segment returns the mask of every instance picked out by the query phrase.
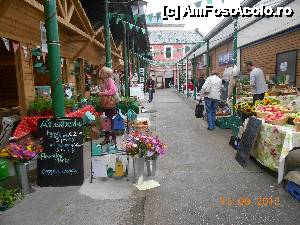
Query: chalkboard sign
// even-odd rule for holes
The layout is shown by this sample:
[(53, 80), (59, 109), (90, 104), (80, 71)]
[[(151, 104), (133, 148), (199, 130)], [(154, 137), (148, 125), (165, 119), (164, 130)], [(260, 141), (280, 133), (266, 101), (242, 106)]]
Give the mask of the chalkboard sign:
[(37, 162), (37, 169), (38, 173), (37, 182), (39, 186), (66, 186), (81, 185), (84, 179), (83, 164), (83, 120), (80, 118), (65, 118), (57, 119), (52, 118), (48, 119), (41, 119), (38, 123), (38, 130), (43, 140), (44, 151), (40, 155)]
[(238, 161), (241, 166), (245, 167), (250, 155), (250, 153), (252, 149), (253, 148), (257, 138), (262, 122), (262, 121), (254, 117), (250, 117), (245, 131), (242, 136), (240, 143), (239, 148), (236, 155), (235, 159)]

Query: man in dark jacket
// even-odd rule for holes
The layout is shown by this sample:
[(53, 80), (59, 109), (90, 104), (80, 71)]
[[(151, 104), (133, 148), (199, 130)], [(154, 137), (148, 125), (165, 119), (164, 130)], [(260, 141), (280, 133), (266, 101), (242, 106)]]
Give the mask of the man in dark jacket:
[(197, 92), (200, 92), (202, 88), (203, 84), (204, 86), (205, 80), (203, 75), (201, 76), (200, 77), (197, 82)]
[(153, 98), (153, 94), (155, 91), (155, 83), (151, 76), (150, 75), (149, 79), (148, 79), (146, 84), (147, 90), (149, 94), (149, 99), (148, 101), (149, 103), (152, 102)]

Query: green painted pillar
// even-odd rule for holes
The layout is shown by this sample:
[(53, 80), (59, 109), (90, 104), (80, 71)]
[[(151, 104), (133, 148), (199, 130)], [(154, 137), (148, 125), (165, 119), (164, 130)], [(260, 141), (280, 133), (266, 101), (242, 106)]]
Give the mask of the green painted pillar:
[[(234, 26), (233, 43), (233, 60), (234, 66), (237, 66), (237, 42), (238, 26), (238, 19), (236, 19), (238, 18), (234, 19)], [(233, 94), (232, 107), (234, 111), (234, 106), (236, 105), (237, 99), (237, 90), (236, 85), (233, 89)]]
[(126, 25), (123, 21), (123, 27), (124, 31), (123, 38), (123, 57), (124, 65), (125, 85), (125, 97), (129, 97), (129, 60), (128, 53), (127, 38), (127, 34)]
[(192, 66), (193, 76), (192, 76), (194, 80), (194, 91), (193, 96), (194, 94), (194, 100), (196, 100), (196, 96), (197, 94), (196, 89), (197, 81), (196, 83), (197, 79), (196, 80), (197, 76), (197, 65), (195, 55), (192, 61)]
[(105, 42), (105, 48), (106, 62), (106, 66), (110, 68), (112, 68), (112, 61), (111, 50), (110, 33), (109, 15), (109, 4), (108, 0), (105, 0), (105, 7), (104, 24)]
[(209, 43), (209, 39), (207, 42), (207, 59), (206, 74), (207, 78), (208, 77), (210, 73), (210, 52)]
[(186, 75), (185, 73), (186, 77), (185, 75), (186, 88), (186, 92), (187, 96), (189, 96), (188, 81), (188, 58), (186, 58)]
[(136, 71), (135, 70), (134, 61), (135, 47), (134, 37), (132, 35), (132, 42), (131, 57), (131, 65), (132, 75), (133, 77)]
[[(182, 61), (182, 66), (181, 64), (182, 68), (182, 72), (180, 78), (180, 91), (181, 89), (181, 84), (182, 86), (181, 82), (182, 78), (183, 80), (184, 72), (184, 68), (183, 59)], [(183, 90), (182, 90), (183, 92), (185, 91)]]
[(44, 9), (45, 23), (47, 40), (48, 52), (48, 64), (50, 73), (50, 77), (52, 93), (52, 105), (53, 109), (54, 117), (60, 118), (65, 116), (64, 101), (64, 94), (61, 77), (61, 67), (60, 48), (57, 17), (56, 6), (56, 0), (44, 0)]
[(139, 72), (141, 65), (140, 66), (141, 61), (140, 63), (140, 58), (137, 58), (137, 69), (138, 79), (138, 83), (140, 83), (140, 72)]

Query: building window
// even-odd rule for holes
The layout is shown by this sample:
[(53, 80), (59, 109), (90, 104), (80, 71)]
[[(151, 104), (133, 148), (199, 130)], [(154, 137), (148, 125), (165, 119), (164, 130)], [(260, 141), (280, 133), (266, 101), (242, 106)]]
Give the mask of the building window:
[(185, 48), (185, 54), (188, 54), (186, 53), (190, 50), (190, 46), (186, 45)]
[(173, 58), (173, 47), (171, 46), (166, 46), (164, 47), (165, 57), (166, 59)]

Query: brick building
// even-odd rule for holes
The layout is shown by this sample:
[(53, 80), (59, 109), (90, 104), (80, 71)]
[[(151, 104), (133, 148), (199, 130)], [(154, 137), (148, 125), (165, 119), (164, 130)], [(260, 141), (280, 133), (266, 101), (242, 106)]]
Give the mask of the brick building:
[[(294, 11), (294, 17), (282, 17), (258, 18), (254, 17), (248, 18), (238, 18), (238, 61), (237, 63), (241, 70), (243, 75), (249, 75), (243, 66), (246, 61), (251, 60), (260, 68), (264, 71), (267, 79), (271, 79), (273, 76), (285, 74), (289, 76), (290, 84), (300, 88), (300, 59), (299, 55), (300, 47), (300, 20), (299, 16), (300, 10), (300, 1), (282, 1), (278, 2), (266, 0), (263, 0), (257, 3), (257, 5), (262, 4), (273, 7), (286, 6), (291, 7)], [(233, 30), (233, 21), (215, 33), (209, 40), (210, 71), (215, 70), (222, 74), (226, 67), (232, 66)], [(191, 59), (196, 57), (198, 64), (198, 74), (206, 74), (206, 68), (208, 56), (207, 45), (205, 45), (200, 48), (193, 48), (185, 57)], [(219, 25), (222, 24), (223, 20)]]
[[(156, 21), (153, 23), (147, 20), (147, 24), (149, 32), (150, 49), (152, 53), (154, 60), (158, 62), (170, 63), (175, 62), (182, 58), (190, 49), (192, 45), (202, 40), (203, 35), (197, 30), (191, 31), (184, 31), (184, 25), (178, 24), (163, 24), (161, 19), (157, 22), (157, 18), (153, 17), (152, 21)], [(164, 65), (154, 65), (149, 68), (150, 73), (156, 80), (157, 88), (168, 88), (172, 84), (177, 83), (174, 82), (176, 71), (176, 66), (174, 65), (162, 66)], [(191, 65), (189, 65), (189, 73), (191, 76)]]

